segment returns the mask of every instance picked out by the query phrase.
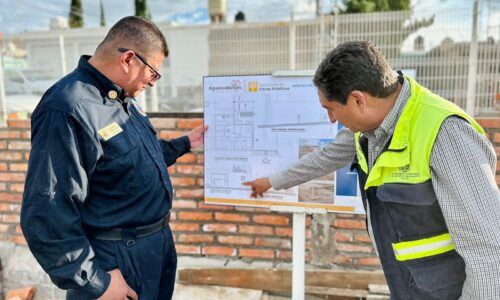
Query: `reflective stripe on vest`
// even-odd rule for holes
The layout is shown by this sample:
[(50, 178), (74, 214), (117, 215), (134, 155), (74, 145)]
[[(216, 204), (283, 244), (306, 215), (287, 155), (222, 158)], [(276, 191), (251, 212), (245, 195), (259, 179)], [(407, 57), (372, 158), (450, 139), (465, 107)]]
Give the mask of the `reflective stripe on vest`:
[(437, 236), (413, 241), (401, 242), (392, 244), (396, 259), (399, 261), (403, 261), (415, 259), (432, 256), (450, 251), (456, 248), (451, 239), (450, 233), (448, 233)]

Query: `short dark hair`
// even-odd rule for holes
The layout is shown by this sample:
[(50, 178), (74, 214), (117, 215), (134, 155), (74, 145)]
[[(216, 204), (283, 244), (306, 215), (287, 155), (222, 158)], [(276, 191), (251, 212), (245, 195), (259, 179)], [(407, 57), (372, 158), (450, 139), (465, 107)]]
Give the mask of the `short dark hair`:
[(335, 49), (328, 53), (317, 69), (315, 73), (313, 81), (315, 85), (329, 101), (336, 101), (342, 104), (346, 104), (349, 94), (354, 90), (366, 92), (372, 96), (382, 98), (389, 96), (398, 86), (398, 75), (391, 69), (382, 53), (371, 43), (367, 41), (351, 41), (339, 45)]
[(111, 28), (106, 36), (96, 49), (96, 52), (104, 52), (111, 51), (111, 53), (116, 52), (119, 47), (135, 50), (142, 55), (150, 55), (157, 52), (161, 53), (166, 57), (168, 56), (169, 52), (167, 43), (163, 34), (156, 24), (149, 20), (142, 17), (134, 16), (129, 16), (121, 19)]

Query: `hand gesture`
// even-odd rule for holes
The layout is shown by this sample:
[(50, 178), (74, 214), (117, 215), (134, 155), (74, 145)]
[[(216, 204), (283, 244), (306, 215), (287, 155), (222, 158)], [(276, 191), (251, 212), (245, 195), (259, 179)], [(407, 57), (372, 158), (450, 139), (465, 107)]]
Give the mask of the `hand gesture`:
[(188, 137), (190, 142), (191, 149), (201, 146), (204, 142), (204, 134), (207, 130), (208, 129), (208, 125), (204, 124), (206, 125), (201, 125), (193, 129), (188, 133)]
[(111, 280), (110, 284), (104, 294), (96, 300), (128, 300), (126, 299), (138, 300), (138, 296), (134, 290), (130, 288), (123, 277), (121, 272), (119, 269), (115, 269), (107, 273), (111, 275)]
[(258, 196), (263, 197), (263, 193), (270, 189), (272, 187), (270, 181), (268, 177), (263, 177), (265, 178), (261, 178), (251, 181), (241, 183), (246, 186), (250, 186), (252, 191), (250, 196), (253, 198), (257, 198)]

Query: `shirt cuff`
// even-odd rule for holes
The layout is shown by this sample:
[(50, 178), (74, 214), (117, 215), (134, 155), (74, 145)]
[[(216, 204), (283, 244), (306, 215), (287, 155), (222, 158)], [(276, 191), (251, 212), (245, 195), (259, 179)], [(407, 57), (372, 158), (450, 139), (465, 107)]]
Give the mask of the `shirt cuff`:
[(275, 173), (270, 175), (269, 178), (270, 183), (272, 187), (276, 190), (285, 189), (290, 187), (287, 185), (288, 179), (287, 181), (286, 176), (284, 176), (283, 172), (278, 172), (280, 173)]
[(95, 299), (96, 299), (102, 296), (109, 286), (111, 281), (111, 277), (108, 273), (101, 269), (98, 269), (95, 275), (91, 278), (90, 278), (88, 283), (85, 287), (85, 288), (90, 295)]

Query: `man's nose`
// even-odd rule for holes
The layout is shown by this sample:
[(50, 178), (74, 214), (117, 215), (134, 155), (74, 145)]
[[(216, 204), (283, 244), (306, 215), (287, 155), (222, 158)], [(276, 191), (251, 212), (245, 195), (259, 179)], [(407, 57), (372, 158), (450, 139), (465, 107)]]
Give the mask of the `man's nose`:
[(329, 118), (331, 122), (331, 123), (335, 123), (337, 120), (337, 119), (333, 112), (329, 111), (328, 114)]

